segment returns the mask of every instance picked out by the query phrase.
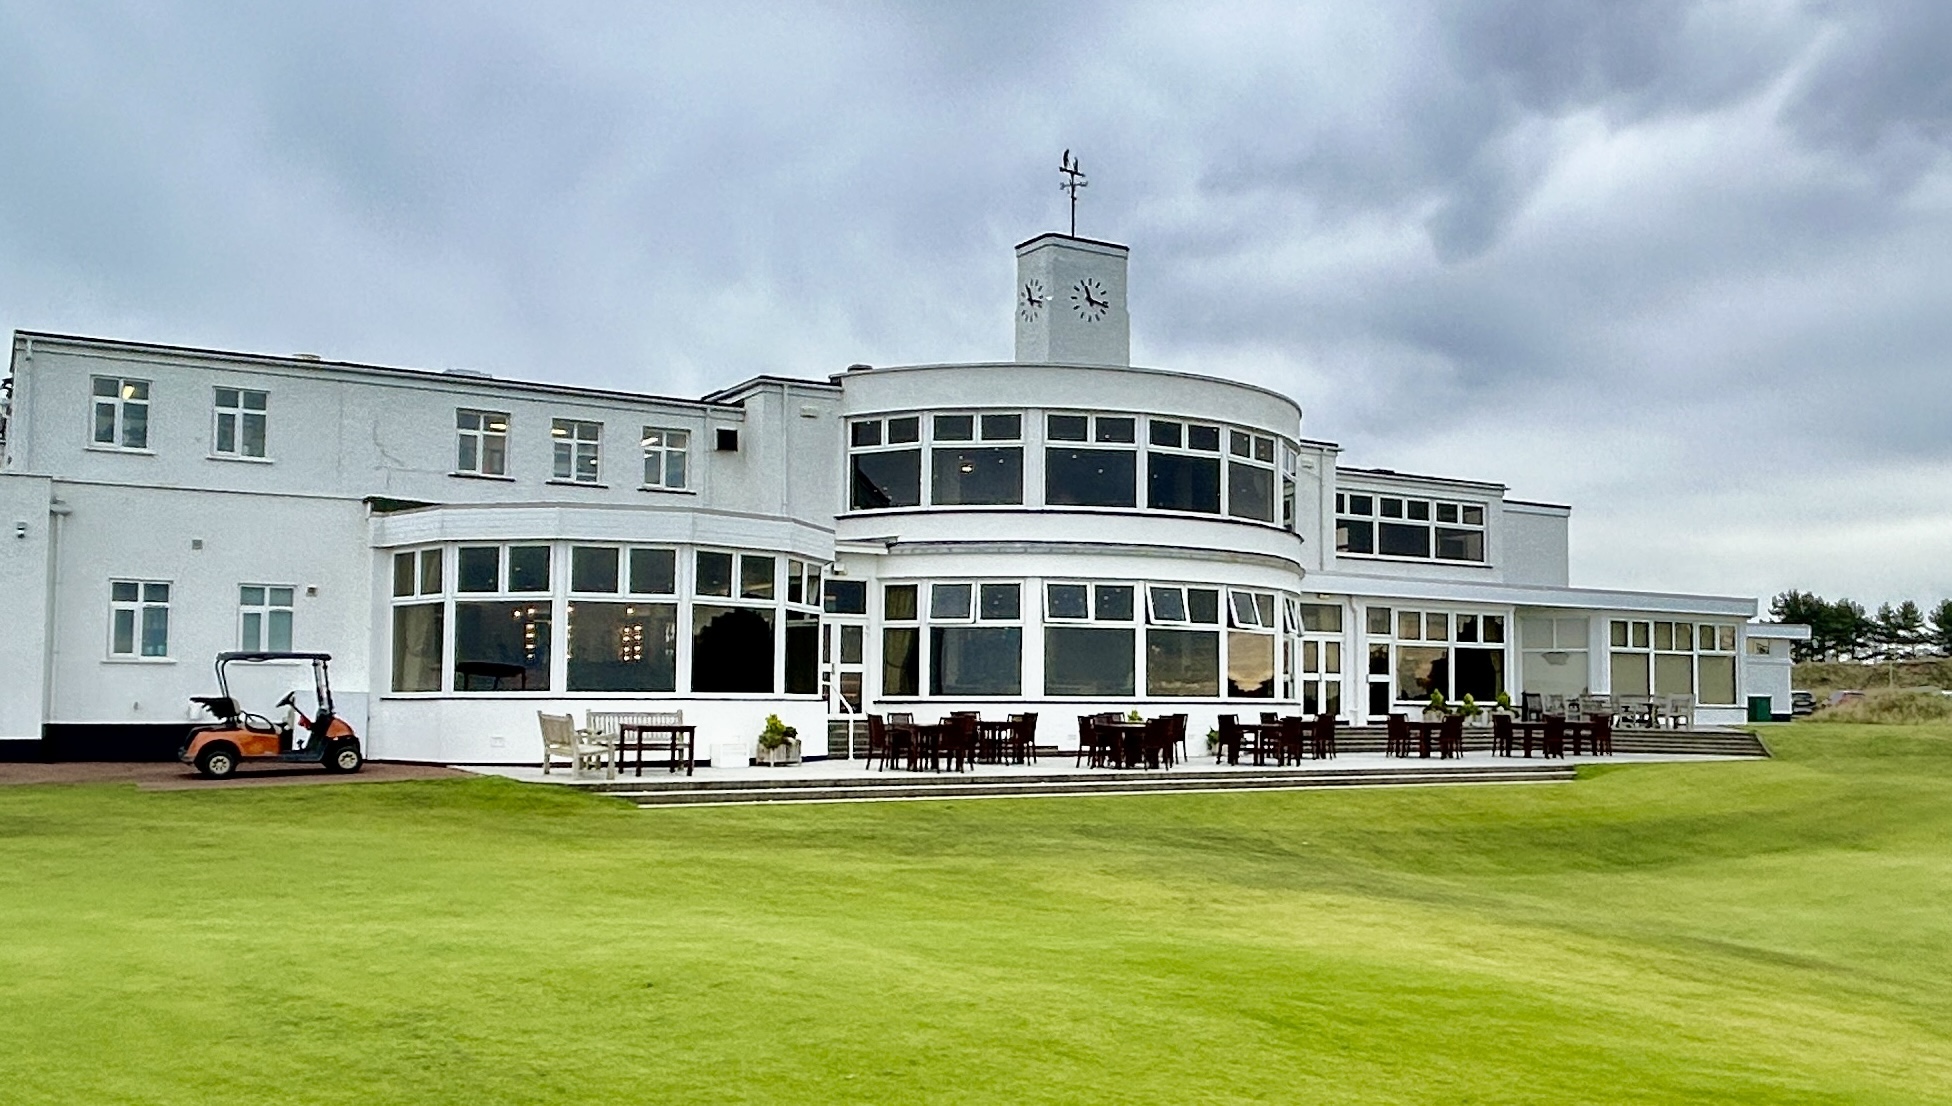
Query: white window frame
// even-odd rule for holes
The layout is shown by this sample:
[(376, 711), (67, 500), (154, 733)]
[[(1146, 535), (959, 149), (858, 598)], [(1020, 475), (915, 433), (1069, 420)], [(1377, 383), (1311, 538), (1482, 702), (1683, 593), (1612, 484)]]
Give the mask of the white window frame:
[[(295, 641), (295, 585), (244, 583), (239, 585), (237, 638), (239, 650), (250, 652), (272, 652), (291, 651)], [(276, 613), (286, 614), (286, 642), (282, 648), (275, 648), (271, 643), (271, 624)], [(257, 603), (250, 602), (246, 593), (253, 590), (259, 593)], [(253, 617), (256, 621), (254, 636), (250, 629)], [(277, 602), (278, 593), (283, 593), (283, 602)]]
[[(1488, 503), (1459, 499), (1436, 499), (1398, 492), (1356, 487), (1337, 490), (1334, 503), (1336, 526), (1335, 543), (1337, 556), (1423, 563), (1486, 565), (1490, 564), (1488, 514)], [(1385, 521), (1398, 524), (1422, 525), (1428, 532), (1428, 555), (1393, 554), (1376, 551), (1380, 544), (1378, 526)], [(1482, 556), (1477, 559), (1443, 557), (1440, 553), (1439, 528), (1479, 534)], [(1371, 552), (1350, 551), (1343, 531), (1349, 523), (1367, 524), (1371, 529)], [(1351, 497), (1364, 497), (1370, 500), (1370, 510), (1366, 513), (1352, 510)], [(1385, 500), (1397, 502), (1401, 514), (1386, 517), (1383, 505)], [(1425, 518), (1410, 517), (1414, 507), (1422, 507)], [(1441, 518), (1448, 510), (1457, 521), (1445, 521)], [(1478, 522), (1462, 521), (1473, 513), (1477, 516)]]
[[(457, 451), (455, 472), (463, 474), (494, 477), (507, 477), (509, 432), (513, 424), (510, 413), (472, 408), (456, 408)], [(460, 464), (459, 441), (473, 440), (474, 467), (464, 467)], [(490, 469), (487, 464), (489, 454), (487, 447), (491, 439), (499, 439), (501, 464), (496, 468)], [(498, 419), (502, 428), (499, 432), (490, 429), (490, 419)], [(463, 425), (463, 420), (470, 417), (476, 419), (473, 427)]]
[[(170, 659), (169, 645), (170, 615), (173, 581), (118, 578), (109, 581), (110, 615), (108, 625), (107, 654), (112, 660), (165, 661)], [(160, 610), (163, 623), (163, 640), (161, 653), (144, 652), (145, 629), (152, 613)], [(116, 634), (117, 624), (123, 615), (127, 615), (130, 628), (130, 649), (117, 650)], [(135, 599), (117, 598), (118, 585), (135, 588)], [(151, 590), (161, 588), (160, 595)]]
[[(137, 452), (149, 452), (149, 419), (153, 390), (152, 382), (145, 379), (96, 375), (90, 378), (89, 430), (87, 439), (91, 448)], [(138, 442), (128, 442), (129, 425), (128, 416), (132, 408), (140, 408), (142, 412), (142, 439)], [(105, 441), (98, 436), (99, 418), (104, 407), (110, 410), (109, 438)], [(110, 391), (105, 396), (101, 390), (104, 384), (109, 385)]]
[(647, 426), (643, 427), (641, 440), (644, 460), (643, 488), (677, 491), (688, 489), (690, 472), (689, 449), (690, 431), (682, 428)]
[[(268, 391), (224, 385), (213, 386), (213, 410), (211, 455), (224, 458), (262, 460), (268, 457)], [(254, 453), (247, 448), (246, 428), (252, 419), (258, 420), (258, 448)], [(223, 441), (228, 422), (231, 448), (224, 448)], [(254, 396), (258, 406), (250, 406)], [(231, 403), (225, 403), (227, 392)]]
[[(1227, 618), (1223, 592), (1227, 590), (1218, 586), (1148, 583), (1144, 584), (1146, 621), (1147, 625), (1211, 627), (1221, 630)], [(1215, 593), (1216, 619), (1211, 622), (1193, 620), (1190, 608), (1190, 593), (1195, 590)], [(1157, 611), (1156, 592), (1178, 592), (1182, 616), (1178, 618), (1162, 617)]]
[(588, 485), (600, 485), (602, 481), (602, 423), (586, 419), (556, 418), (551, 420), (552, 462), (552, 482)]

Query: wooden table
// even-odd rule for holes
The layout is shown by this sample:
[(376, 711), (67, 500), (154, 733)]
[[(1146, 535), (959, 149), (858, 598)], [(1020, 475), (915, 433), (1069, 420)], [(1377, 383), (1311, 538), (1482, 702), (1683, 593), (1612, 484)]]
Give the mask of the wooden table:
[[(1542, 755), (1546, 755), (1543, 744), (1543, 739), (1548, 723), (1544, 721), (1514, 721), (1512, 723), (1513, 734), (1521, 744), (1523, 757), (1531, 758), (1535, 734), (1539, 744)], [(1573, 755), (1581, 755), (1582, 741), (1592, 741), (1597, 749), (1597, 737), (1594, 724), (1589, 721), (1576, 721), (1568, 719), (1562, 723), (1565, 740), (1570, 746)]]
[[(633, 762), (636, 776), (641, 777), (645, 752), (662, 749), (669, 753), (668, 772), (676, 773), (679, 766), (679, 751), (683, 752), (683, 769), (688, 776), (694, 773), (695, 726), (682, 724), (629, 722), (619, 723), (618, 768), (623, 768), (622, 754), (627, 751), (635, 753)], [(663, 735), (662, 739), (652, 739), (653, 734)]]
[(1112, 733), (1115, 766), (1121, 768), (1138, 767), (1145, 759), (1144, 741), (1147, 729), (1146, 722), (1119, 721), (1093, 723), (1096, 729)]

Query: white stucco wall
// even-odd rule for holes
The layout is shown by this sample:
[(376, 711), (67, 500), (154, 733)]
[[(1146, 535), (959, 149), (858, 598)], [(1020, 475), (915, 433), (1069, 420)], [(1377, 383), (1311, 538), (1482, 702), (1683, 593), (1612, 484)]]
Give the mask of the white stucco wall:
[(0, 596), (5, 596), (5, 628), (0, 634), (0, 740), (39, 739), (43, 715), (43, 695), (46, 672), (50, 553), (50, 536), (56, 521), (49, 513), (53, 483), (46, 478), (0, 473)]

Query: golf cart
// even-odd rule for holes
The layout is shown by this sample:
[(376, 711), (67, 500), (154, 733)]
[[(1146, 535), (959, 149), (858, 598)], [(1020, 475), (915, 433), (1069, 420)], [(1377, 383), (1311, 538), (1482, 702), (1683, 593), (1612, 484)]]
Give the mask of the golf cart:
[[(220, 720), (193, 728), (178, 760), (193, 764), (204, 777), (219, 779), (231, 776), (244, 759), (320, 764), (329, 772), (355, 772), (364, 764), (360, 742), (351, 727), (334, 713), (328, 670), (330, 655), (322, 653), (276, 652), (225, 652), (218, 655), (215, 664), (219, 695), (192, 697), (192, 701)], [(274, 707), (286, 710), (280, 721), (246, 712), (231, 693), (227, 669), (232, 664), (259, 664), (267, 662), (310, 662), (316, 694), (317, 716), (308, 720), (296, 704), (297, 692), (288, 693)]]

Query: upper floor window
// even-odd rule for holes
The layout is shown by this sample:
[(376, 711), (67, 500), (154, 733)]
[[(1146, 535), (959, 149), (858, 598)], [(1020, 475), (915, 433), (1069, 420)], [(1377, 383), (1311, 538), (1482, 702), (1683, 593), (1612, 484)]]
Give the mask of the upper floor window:
[(932, 416), (930, 460), (932, 504), (937, 506), (960, 505), (1016, 505), (1022, 503), (1022, 414), (1013, 413), (939, 414)]
[(92, 442), (97, 445), (133, 449), (148, 449), (147, 433), (150, 385), (148, 381), (97, 376), (92, 378)]
[(466, 409), (458, 409), (456, 420), (458, 443), (457, 472), (504, 477), (507, 473), (507, 441), (510, 418), (508, 413)]
[(1148, 420), (1147, 503), (1150, 508), (1217, 514), (1221, 513), (1221, 429), (1216, 426), (1153, 418)]
[(1276, 443), (1272, 437), (1230, 429), (1227, 464), (1228, 478), (1228, 495), (1227, 512), (1230, 516), (1272, 523), (1277, 521), (1275, 479)]
[(293, 644), (294, 588), (289, 586), (241, 585), (239, 589), (239, 650), (289, 652)]
[(1050, 505), (1135, 508), (1137, 463), (1136, 420), (1133, 416), (1049, 414), (1046, 420), (1045, 470), (1046, 476), (1045, 503)]
[(920, 506), (921, 502), (921, 452), (919, 415), (857, 420), (849, 424), (851, 477), (850, 508), (857, 510)]
[(593, 421), (554, 419), (551, 426), (553, 445), (553, 476), (554, 480), (595, 484), (599, 479), (601, 424)]
[(214, 412), (213, 453), (223, 456), (263, 458), (266, 454), (268, 395), (265, 391), (219, 387), (214, 390)]
[(116, 580), (111, 582), (111, 616), (109, 654), (113, 657), (163, 658), (168, 656), (169, 616), (171, 586), (168, 582)]
[(681, 490), (687, 487), (689, 433), (684, 430), (650, 427), (643, 427), (642, 444), (644, 459), (643, 487)]
[(1485, 508), (1483, 504), (1438, 501), (1365, 493), (1347, 492), (1336, 495), (1337, 525), (1336, 542), (1339, 553), (1434, 559), (1480, 563), (1485, 561)]

